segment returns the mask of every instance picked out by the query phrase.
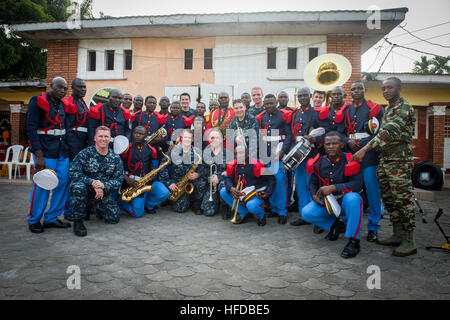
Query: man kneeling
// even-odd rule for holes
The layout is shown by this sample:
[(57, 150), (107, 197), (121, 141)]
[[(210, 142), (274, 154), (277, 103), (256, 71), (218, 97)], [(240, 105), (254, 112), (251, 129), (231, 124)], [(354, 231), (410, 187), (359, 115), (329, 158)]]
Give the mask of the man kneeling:
[[(268, 175), (263, 174), (266, 168), (262, 162), (258, 162), (254, 159), (248, 160), (248, 152), (243, 145), (238, 145), (235, 150), (235, 160), (227, 164), (225, 183), (225, 187), (220, 190), (220, 197), (232, 208), (234, 200), (238, 200), (243, 195), (242, 191), (249, 187), (253, 187), (253, 191), (247, 192), (242, 201), (240, 199), (237, 209), (238, 214), (234, 223), (239, 224), (243, 222), (246, 215), (250, 212), (257, 218), (257, 224), (263, 227), (266, 223), (266, 219), (264, 213), (264, 199), (268, 199), (273, 193), (275, 186), (275, 178), (273, 174)], [(239, 182), (240, 187), (237, 186)]]
[(86, 148), (77, 155), (71, 164), (69, 172), (70, 181), (70, 192), (72, 211), (70, 217), (74, 222), (74, 233), (78, 236), (86, 236), (87, 232), (82, 220), (85, 218), (87, 205), (96, 211), (97, 215), (107, 223), (115, 224), (119, 222), (120, 218), (120, 210), (117, 202), (114, 198), (124, 178), (123, 165), (120, 156), (114, 153), (112, 149), (109, 149), (109, 143), (111, 138), (110, 129), (105, 126), (99, 126), (95, 131), (94, 141), (95, 145)]
[[(363, 214), (363, 204), (362, 199), (358, 193), (362, 190), (363, 185), (363, 181), (359, 163), (350, 160), (352, 154), (341, 152), (344, 145), (342, 136), (337, 132), (333, 131), (326, 134), (324, 147), (326, 155), (319, 157), (319, 155), (312, 159), (308, 160), (307, 168), (307, 172), (311, 174), (309, 189), (313, 200), (302, 209), (302, 218), (307, 221), (324, 229), (330, 232), (325, 239), (333, 241), (338, 239), (339, 233), (345, 231), (345, 236), (350, 238), (347, 244), (341, 254), (342, 257), (347, 258), (355, 257), (360, 252), (360, 236)], [(342, 208), (340, 216), (344, 220), (345, 224), (325, 207), (325, 198), (331, 194), (335, 196)]]

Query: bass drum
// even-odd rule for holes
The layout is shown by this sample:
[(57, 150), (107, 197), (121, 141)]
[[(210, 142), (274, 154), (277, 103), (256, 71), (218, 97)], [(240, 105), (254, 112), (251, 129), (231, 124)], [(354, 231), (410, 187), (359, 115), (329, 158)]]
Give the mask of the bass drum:
[(427, 190), (441, 190), (443, 186), (443, 173), (440, 167), (434, 163), (425, 161), (426, 162), (420, 162), (414, 165), (412, 173), (412, 182), (414, 187)]

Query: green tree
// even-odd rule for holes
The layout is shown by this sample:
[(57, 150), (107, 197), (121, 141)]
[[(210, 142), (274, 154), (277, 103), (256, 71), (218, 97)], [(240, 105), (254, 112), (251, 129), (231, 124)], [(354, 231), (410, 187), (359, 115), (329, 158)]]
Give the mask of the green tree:
[(431, 61), (432, 67), (431, 65), (430, 71), (431, 73), (436, 74), (449, 74), (450, 72), (450, 65), (449, 67), (450, 56), (445, 57), (439, 56), (435, 56)]
[[(71, 4), (71, 0), (0, 0), (0, 79), (21, 79), (42, 78), (46, 78), (46, 52), (25, 39), (22, 39), (9, 30), (8, 25), (30, 22), (65, 21), (69, 16), (67, 9)], [(81, 19), (88, 19), (93, 18), (92, 9), (93, 0), (83, 0), (80, 5)]]
[(426, 74), (430, 73), (430, 72), (431, 61), (425, 56), (421, 56), (421, 60), (419, 61), (415, 61), (415, 66), (413, 70), (413, 73)]

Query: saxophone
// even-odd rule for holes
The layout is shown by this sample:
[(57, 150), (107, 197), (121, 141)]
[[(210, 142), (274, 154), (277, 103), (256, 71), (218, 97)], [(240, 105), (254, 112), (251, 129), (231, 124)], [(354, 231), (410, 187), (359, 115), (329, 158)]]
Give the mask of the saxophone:
[[(218, 112), (218, 119), (217, 121), (213, 121), (214, 115), (211, 115), (211, 123), (213, 127), (218, 127), (218, 128), (221, 132), (223, 137), (224, 140), (226, 136), (226, 131), (228, 126), (228, 122), (231, 116), (226, 116), (226, 113), (223, 122), (218, 126), (217, 125), (219, 121), (221, 112), (220, 108), (219, 108), (215, 111)], [(224, 112), (227, 113), (228, 113), (229, 110), (228, 109)]]
[(185, 193), (190, 194), (194, 191), (194, 185), (190, 182), (188, 182), (188, 178), (191, 173), (194, 173), (198, 166), (201, 162), (202, 158), (199, 154), (195, 152), (195, 148), (194, 151), (194, 155), (198, 156), (198, 161), (194, 163), (194, 164), (188, 171), (185, 175), (177, 184), (178, 191), (172, 192), (171, 192), (169, 198), (168, 196), (168, 200), (175, 202)]
[(170, 164), (171, 160), (169, 156), (164, 153), (160, 147), (159, 149), (163, 155), (167, 160), (162, 165), (145, 175), (142, 179), (138, 181), (138, 185), (135, 187), (129, 187), (123, 191), (121, 195), (121, 199), (126, 202), (130, 202), (130, 201), (144, 193), (152, 191), (152, 185), (147, 185), (145, 184), (155, 178), (159, 172), (165, 167)]

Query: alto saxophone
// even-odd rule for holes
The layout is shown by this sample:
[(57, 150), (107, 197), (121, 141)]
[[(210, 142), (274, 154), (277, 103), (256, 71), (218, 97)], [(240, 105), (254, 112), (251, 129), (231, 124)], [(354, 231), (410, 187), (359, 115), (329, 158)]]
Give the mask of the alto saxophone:
[(126, 202), (130, 202), (135, 198), (146, 192), (151, 192), (153, 187), (152, 185), (147, 185), (145, 184), (155, 178), (159, 172), (165, 167), (170, 164), (171, 160), (169, 156), (164, 153), (160, 147), (159, 149), (163, 155), (167, 160), (158, 168), (153, 170), (144, 176), (138, 183), (136, 187), (129, 187), (123, 191), (121, 195), (121, 199)]
[(198, 155), (198, 161), (194, 163), (194, 164), (188, 171), (185, 175), (177, 184), (177, 191), (171, 191), (170, 195), (168, 198), (168, 200), (175, 202), (185, 193), (190, 194), (194, 191), (194, 186), (191, 182), (187, 182), (189, 181), (189, 174), (194, 173), (198, 166), (201, 162), (202, 158), (199, 154), (195, 152), (195, 148), (194, 150), (194, 155)]

